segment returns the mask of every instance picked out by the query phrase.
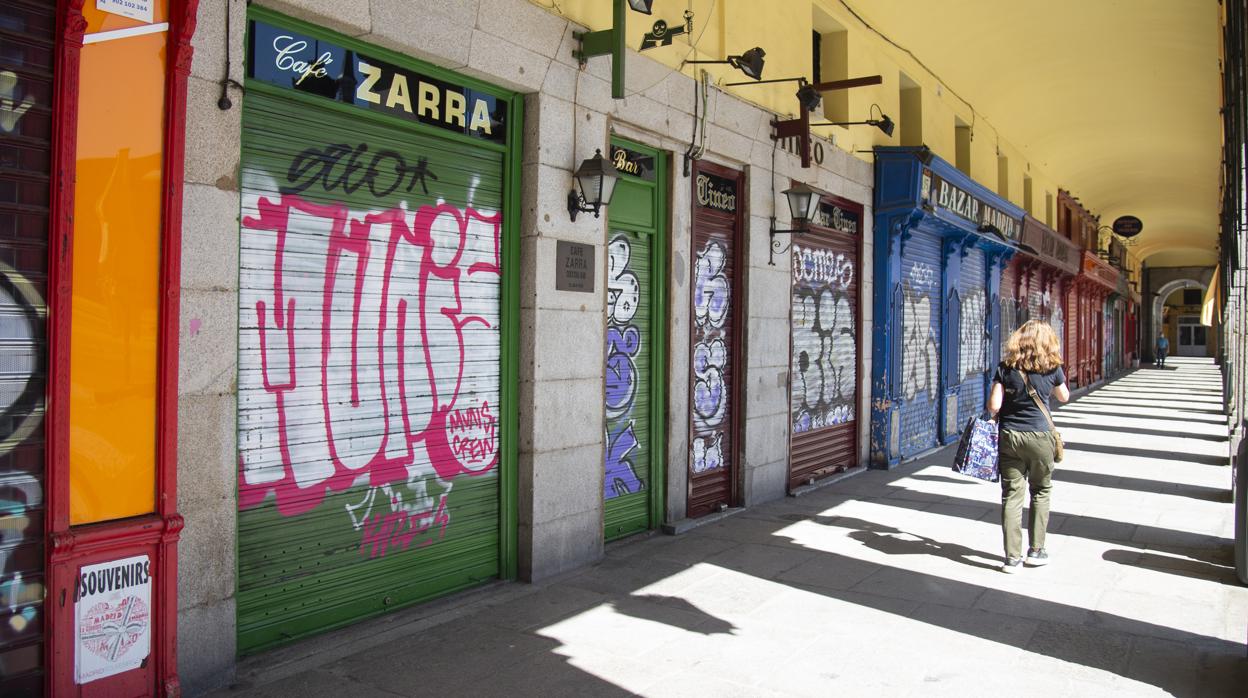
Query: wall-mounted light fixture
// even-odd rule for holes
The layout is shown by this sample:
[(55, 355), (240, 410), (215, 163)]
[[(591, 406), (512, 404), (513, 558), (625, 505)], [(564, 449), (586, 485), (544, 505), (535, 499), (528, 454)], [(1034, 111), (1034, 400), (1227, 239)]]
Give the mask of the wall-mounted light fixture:
[(573, 55), (583, 67), (590, 57), (610, 54), (612, 62), (612, 97), (617, 100), (625, 97), (625, 48), (626, 12), (629, 7), (638, 12), (649, 15), (654, 0), (626, 0), (613, 0), (613, 24), (611, 29), (575, 34), (578, 44), (573, 51)]
[(724, 60), (692, 60), (682, 62), (686, 64), (729, 64), (735, 69), (741, 70), (746, 76), (756, 81), (760, 79), (763, 71), (766, 52), (760, 47), (754, 47), (739, 55), (730, 55)]
[(728, 86), (739, 85), (760, 84), (774, 82), (797, 81), (801, 84), (796, 96), (799, 102), (799, 118), (785, 120), (772, 119), (773, 132), (771, 136), (773, 140), (795, 138), (799, 139), (799, 149), (802, 168), (809, 168), (811, 163), (810, 148), (810, 112), (818, 107), (821, 93), (883, 83), (882, 76), (875, 75), (836, 81), (817, 83), (809, 83), (803, 78), (790, 78), (753, 82), (726, 83)]
[(769, 233), (770, 242), (769, 265), (775, 266), (774, 258), (775, 254), (782, 254), (791, 247), (791, 243), (782, 245), (777, 236), (782, 235), (795, 235), (807, 232), (807, 226), (817, 216), (820, 200), (820, 192), (803, 183), (799, 183), (784, 191), (791, 212), (791, 216), (797, 227), (792, 229), (782, 230), (776, 229), (776, 219), (772, 215)]
[(887, 136), (891, 137), (895, 129), (895, 124), (890, 117), (884, 114), (878, 104), (873, 104), (871, 108), (872, 112), (879, 111), (880, 115), (879, 119), (869, 119), (864, 121), (846, 122), (822, 122), (811, 124), (813, 126), (839, 126), (862, 125), (869, 125), (877, 127)]
[(570, 219), (575, 222), (578, 212), (593, 212), (595, 218), (599, 218), (601, 207), (609, 205), (617, 179), (615, 168), (609, 161), (602, 157), (600, 149), (596, 149), (594, 156), (583, 161), (574, 173), (574, 179), (577, 186), (569, 191), (567, 202)]

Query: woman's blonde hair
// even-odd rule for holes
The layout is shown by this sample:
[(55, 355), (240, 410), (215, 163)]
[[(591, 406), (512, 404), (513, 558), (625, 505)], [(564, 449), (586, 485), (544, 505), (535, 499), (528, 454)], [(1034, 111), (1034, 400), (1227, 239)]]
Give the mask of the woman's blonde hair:
[(1003, 363), (1009, 367), (1032, 373), (1046, 373), (1056, 368), (1062, 364), (1059, 341), (1056, 333), (1049, 323), (1030, 319), (1010, 335), (1006, 344), (1003, 355)]

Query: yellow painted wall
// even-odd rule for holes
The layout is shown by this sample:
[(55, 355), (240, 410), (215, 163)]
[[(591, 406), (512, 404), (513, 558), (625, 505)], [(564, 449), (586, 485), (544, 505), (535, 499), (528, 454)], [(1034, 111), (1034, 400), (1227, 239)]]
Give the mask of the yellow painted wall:
[[(870, 111), (875, 103), (896, 122), (901, 118), (899, 75), (903, 72), (922, 89), (924, 143), (943, 159), (955, 162), (955, 117), (973, 126), (971, 177), (991, 190), (998, 191), (998, 153), (1009, 158), (1009, 199), (1022, 207), (1024, 173), (1033, 179), (1033, 215), (1045, 221), (1046, 193), (1056, 198), (1058, 183), (1036, 163), (1030, 163), (1020, 149), (989, 123), (971, 113), (971, 109), (914, 60), (869, 31), (836, 0), (786, 0), (782, 2), (757, 2), (753, 0), (693, 0), (694, 33), (677, 38), (672, 46), (647, 50), (645, 55), (676, 69), (687, 55), (693, 59), (720, 60), (759, 45), (767, 52), (763, 78), (812, 77), (812, 32), (817, 22), (826, 27), (829, 20), (847, 31), (849, 77), (880, 74), (884, 84), (848, 91), (848, 110), (852, 121), (878, 117)], [(815, 128), (817, 135), (834, 138), (837, 146), (869, 161), (873, 145), (900, 145), (900, 124), (891, 138), (871, 126)], [(796, 83), (722, 88), (743, 99), (786, 117), (797, 115)], [(546, 0), (531, 0), (535, 4), (594, 30), (611, 27), (611, 2), (604, 0), (560, 0), (554, 7)], [(676, 25), (690, 3), (655, 1), (652, 17), (628, 11), (626, 44), (635, 51), (656, 18)], [(692, 77), (705, 67), (717, 84), (747, 79), (728, 65), (686, 66), (682, 71)], [(630, 83), (625, 90), (639, 89)]]

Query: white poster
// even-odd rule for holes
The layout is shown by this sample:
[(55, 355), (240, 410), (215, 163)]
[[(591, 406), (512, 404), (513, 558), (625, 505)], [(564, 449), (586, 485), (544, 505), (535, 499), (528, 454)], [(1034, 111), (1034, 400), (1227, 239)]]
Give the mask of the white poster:
[(80, 568), (75, 605), (75, 666), (76, 682), (82, 684), (140, 667), (151, 651), (151, 573), (149, 556), (142, 555)]
[(153, 0), (96, 0), (96, 8), (101, 11), (114, 14), (149, 23), (153, 21)]

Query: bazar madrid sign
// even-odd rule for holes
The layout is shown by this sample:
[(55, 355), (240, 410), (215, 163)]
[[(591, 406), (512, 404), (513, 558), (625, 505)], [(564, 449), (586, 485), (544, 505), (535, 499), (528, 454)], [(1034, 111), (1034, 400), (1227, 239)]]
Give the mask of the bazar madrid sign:
[(507, 129), (507, 102), (488, 93), (396, 65), (299, 32), (252, 20), (248, 45), (248, 77), (269, 84), (364, 109), (498, 143), (505, 142)]
[(954, 214), (979, 226), (990, 225), (999, 230), (1004, 237), (1011, 240), (1018, 240), (1021, 228), (1021, 219), (1014, 217), (976, 197), (963, 189), (940, 177), (926, 168), (923, 172), (922, 192), (924, 197), (934, 206), (945, 209)]

